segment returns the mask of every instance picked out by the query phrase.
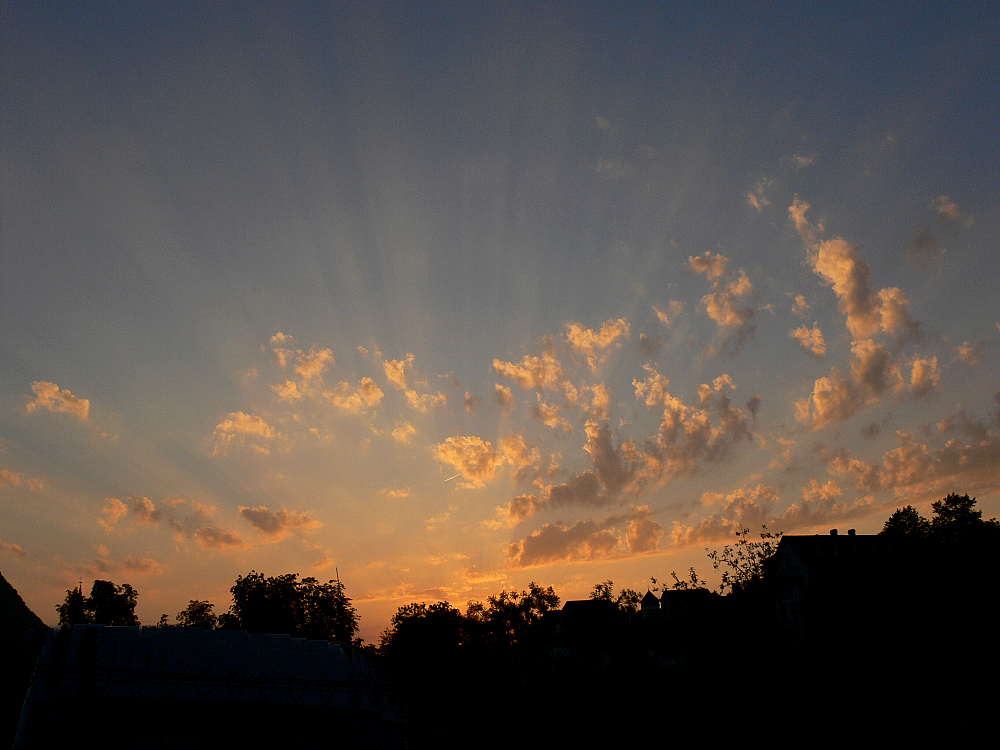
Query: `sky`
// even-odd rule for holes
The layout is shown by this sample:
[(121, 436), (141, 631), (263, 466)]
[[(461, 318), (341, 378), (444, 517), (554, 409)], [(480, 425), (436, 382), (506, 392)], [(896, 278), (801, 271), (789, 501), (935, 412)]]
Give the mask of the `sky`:
[(235, 577), (253, 571), (342, 579), (361, 616), (361, 636), (372, 642), (403, 603), (446, 600), (457, 606), (535, 581), (572, 600), (606, 579), (637, 590), (691, 568), (717, 583), (704, 550), (732, 542), (740, 528), (809, 535), (837, 528), (875, 534), (893, 510), (911, 503), (923, 513), (948, 492), (971, 493), (988, 518), (1000, 514), (1000, 304), (997, 289), (1000, 10), (990, 4), (896, 3), (823, 9), (800, 4), (434, 3), (8, 3), (0, 13), (0, 571), (50, 625), (68, 588), (100, 578), (135, 586), (145, 625), (206, 598), (225, 611)]

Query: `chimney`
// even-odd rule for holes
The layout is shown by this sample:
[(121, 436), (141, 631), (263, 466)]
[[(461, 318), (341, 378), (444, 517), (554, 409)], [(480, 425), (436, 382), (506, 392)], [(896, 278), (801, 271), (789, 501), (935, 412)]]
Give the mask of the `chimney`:
[(855, 529), (849, 529), (848, 532), (847, 532), (849, 536), (855, 536)]
[(830, 530), (830, 535), (833, 536), (837, 536), (838, 534), (838, 529), (835, 528)]

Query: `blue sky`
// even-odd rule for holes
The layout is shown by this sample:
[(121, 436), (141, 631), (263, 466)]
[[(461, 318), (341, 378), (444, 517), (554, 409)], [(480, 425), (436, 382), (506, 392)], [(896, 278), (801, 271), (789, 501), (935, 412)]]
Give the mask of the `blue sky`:
[(0, 154), (0, 569), (44, 619), (76, 580), (102, 577), (135, 585), (144, 623), (205, 597), (225, 609), (232, 580), (250, 570), (343, 578), (362, 615), (363, 635), (372, 641), (400, 603), (445, 599), (459, 605), (535, 579), (574, 599), (605, 578), (636, 588), (692, 565), (710, 575), (704, 553), (745, 525), (809, 534), (840, 526), (874, 533), (894, 508), (968, 490), (991, 516), (998, 512), (997, 296), (997, 11), (972, 3), (816, 10), (796, 4), (628, 7), (611, 4), (204, 5), (9, 3), (0, 12), (3, 148)]

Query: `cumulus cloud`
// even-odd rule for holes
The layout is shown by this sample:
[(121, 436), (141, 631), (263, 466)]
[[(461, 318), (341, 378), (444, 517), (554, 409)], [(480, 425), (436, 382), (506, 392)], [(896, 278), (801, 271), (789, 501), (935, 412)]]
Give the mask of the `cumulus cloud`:
[[(524, 538), (509, 545), (506, 555), (507, 564), (515, 569), (563, 561), (590, 560), (621, 555), (631, 552), (648, 552), (663, 533), (657, 522), (641, 523), (650, 515), (647, 508), (639, 508), (633, 513), (623, 516), (616, 516), (599, 521), (583, 520), (568, 527), (560, 522), (543, 524), (542, 528)], [(630, 547), (628, 543), (630, 533), (635, 548)]]
[(572, 429), (572, 425), (567, 420), (561, 416), (562, 409), (559, 405), (546, 403), (541, 400), (541, 394), (538, 394), (538, 403), (532, 407), (532, 412), (533, 416), (547, 426), (557, 430), (568, 431)]
[(831, 285), (838, 299), (838, 307), (845, 316), (848, 329), (856, 339), (868, 338), (881, 331), (897, 335), (912, 331), (914, 325), (909, 315), (909, 303), (904, 293), (896, 288), (885, 288), (876, 292), (870, 285), (871, 267), (861, 259), (857, 246), (840, 237), (821, 241), (817, 239), (818, 232), (822, 231), (822, 225), (811, 225), (805, 217), (809, 204), (797, 198), (789, 209), (789, 215), (806, 244), (809, 262), (815, 273)]
[(34, 381), (31, 386), (36, 398), (26, 404), (26, 412), (32, 413), (40, 409), (58, 413), (66, 413), (76, 417), (82, 421), (87, 421), (89, 416), (89, 400), (75, 396), (67, 389), (61, 389), (54, 383), (47, 381)]
[(545, 486), (537, 493), (529, 493), (514, 497), (507, 509), (507, 519), (512, 526), (546, 508), (558, 508), (567, 506), (586, 507), (601, 507), (617, 502), (614, 497), (602, 493), (600, 480), (594, 471), (586, 470), (564, 483)]
[(778, 490), (768, 485), (759, 484), (751, 487), (743, 487), (725, 496), (714, 513), (690, 526), (675, 521), (671, 536), (673, 544), (680, 547), (734, 541), (737, 533), (745, 529), (759, 529), (763, 526), (786, 533), (798, 529), (866, 515), (873, 510), (873, 498), (869, 495), (853, 501), (840, 501), (843, 491), (833, 479), (823, 484), (812, 478), (807, 486), (802, 488), (801, 500), (778, 512), (781, 499)]
[(399, 443), (410, 443), (413, 437), (416, 433), (416, 429), (411, 423), (403, 421), (404, 422), (397, 422), (395, 427), (391, 433), (392, 437)]
[(729, 260), (725, 256), (706, 251), (702, 256), (689, 256), (689, 266), (697, 273), (704, 273), (708, 279), (713, 280), (712, 291), (703, 297), (702, 301), (709, 317), (717, 323), (724, 337), (723, 346), (739, 351), (747, 339), (752, 336), (756, 329), (754, 321), (755, 309), (745, 303), (754, 291), (746, 271), (740, 270), (736, 279), (730, 279)]
[(925, 228), (917, 231), (906, 248), (906, 253), (909, 260), (914, 267), (920, 269), (940, 266), (941, 260), (946, 251), (937, 238), (930, 230)]
[(733, 405), (723, 387), (732, 385), (730, 380), (716, 379), (713, 389), (701, 391), (702, 408), (694, 408), (687, 405), (679, 398), (666, 394), (663, 398), (664, 409), (658, 433), (654, 441), (647, 441), (647, 453), (658, 462), (663, 464), (662, 469), (668, 476), (691, 472), (699, 461), (720, 461), (726, 458), (739, 442), (750, 439), (752, 435), (744, 411)]
[(793, 169), (798, 170), (807, 168), (815, 164), (817, 158), (817, 154), (805, 154), (797, 153), (783, 157), (782, 162)]
[(684, 303), (676, 300), (671, 300), (668, 305), (667, 311), (664, 311), (655, 306), (652, 308), (660, 322), (665, 326), (669, 328), (673, 327), (677, 319), (683, 311), (684, 307)]
[(986, 341), (981, 340), (974, 342), (966, 341), (962, 344), (954, 348), (954, 360), (962, 363), (970, 367), (977, 367), (985, 354), (987, 345)]
[(408, 353), (403, 360), (384, 360), (384, 371), (388, 380), (400, 390), (406, 390), (408, 387), (406, 373), (412, 366), (415, 357), (412, 353)]
[(793, 314), (804, 317), (811, 309), (811, 307), (803, 294), (797, 294), (792, 297), (793, 301), (792, 310)]
[(688, 261), (689, 267), (696, 273), (702, 273), (706, 275), (709, 280), (729, 276), (729, 259), (723, 255), (706, 251), (702, 256), (689, 256)]
[(331, 349), (311, 346), (308, 351), (294, 348), (294, 337), (278, 331), (270, 340), (275, 362), (280, 368), (284, 369), (291, 365), (292, 369), (300, 378), (302, 383), (308, 383), (322, 380), (322, 374), (327, 368), (335, 364)]
[(432, 407), (443, 406), (447, 404), (447, 397), (443, 392), (431, 393), (420, 393), (409, 386), (407, 374), (412, 368), (415, 357), (412, 353), (408, 353), (403, 360), (384, 360), (384, 370), (387, 378), (395, 387), (403, 392), (408, 405), (416, 411), (426, 412)]
[(5, 486), (24, 486), (33, 491), (42, 491), (44, 488), (44, 480), (27, 476), (7, 469), (0, 469), (0, 487)]
[(623, 318), (605, 321), (600, 330), (596, 331), (584, 327), (578, 323), (568, 323), (567, 328), (567, 340), (572, 350), (576, 353), (585, 355), (590, 368), (595, 371), (604, 358), (598, 353), (613, 346), (620, 347), (622, 339), (628, 339), (630, 335), (630, 324)]
[(512, 403), (513, 399), (511, 390), (507, 387), (499, 384), (495, 384), (494, 397), (495, 402), (502, 407), (508, 407)]
[(967, 226), (971, 223), (971, 219), (959, 207), (951, 198), (945, 195), (941, 195), (935, 200), (933, 205), (939, 222), (948, 229), (956, 230)]
[(763, 211), (766, 207), (771, 205), (771, 201), (766, 197), (765, 192), (772, 183), (772, 180), (765, 178), (755, 183), (751, 190), (747, 194), (747, 202), (759, 213)]
[(797, 341), (802, 349), (808, 353), (818, 357), (823, 356), (826, 352), (827, 348), (821, 330), (815, 321), (812, 329), (805, 326), (801, 326), (791, 331), (789, 335)]
[(209, 549), (244, 548), (245, 544), (236, 533), (221, 528), (212, 521), (212, 508), (197, 502), (189, 502), (183, 499), (164, 501), (158, 506), (147, 497), (127, 497), (123, 499), (110, 497), (105, 500), (100, 523), (107, 530), (112, 532), (123, 518), (129, 518), (134, 526), (140, 525), (163, 526), (172, 529), (178, 541), (192, 539), (201, 547)]
[(481, 400), (479, 397), (474, 395), (467, 391), (463, 400), (463, 405), (468, 413), (475, 413)]
[(453, 467), (462, 474), (466, 482), (461, 486), (468, 487), (482, 487), (495, 476), (497, 471), (506, 464), (511, 464), (517, 472), (539, 461), (538, 450), (529, 448), (520, 436), (514, 436), (500, 440), (496, 449), (491, 443), (476, 436), (452, 436), (436, 447), (436, 453), (438, 460)]
[(780, 498), (778, 491), (771, 486), (759, 484), (754, 487), (742, 487), (724, 496), (716, 512), (692, 525), (685, 525), (675, 520), (671, 534), (671, 541), (674, 546), (687, 546), (733, 540), (737, 532), (747, 528), (754, 529), (767, 524), (772, 517), (773, 506)]
[(339, 409), (352, 413), (360, 413), (376, 406), (380, 403), (384, 396), (383, 392), (371, 377), (364, 376), (357, 386), (351, 386), (349, 382), (343, 380), (336, 390), (324, 392), (323, 396), (327, 398)]
[(917, 358), (912, 362), (910, 389), (912, 395), (919, 398), (930, 395), (938, 391), (940, 386), (940, 372), (937, 357)]
[(280, 509), (272, 511), (266, 506), (251, 507), (245, 506), (238, 506), (238, 511), (241, 517), (266, 536), (276, 540), (283, 538), (291, 531), (295, 529), (312, 529), (322, 525), (306, 513), (292, 510)]
[(558, 359), (552, 354), (545, 351), (541, 357), (533, 356), (525, 356), (521, 364), (517, 364), (496, 359), (493, 360), (493, 365), (500, 376), (512, 379), (521, 389), (538, 391), (547, 390), (558, 390), (564, 377), (562, 366)]
[[(832, 368), (830, 376), (816, 379), (813, 392), (809, 397), (795, 402), (796, 418), (799, 422), (818, 430), (828, 425), (848, 419), (865, 406), (876, 401), (887, 390), (900, 390), (903, 386), (903, 379), (899, 368), (892, 360), (891, 354), (885, 346), (870, 339), (857, 341), (852, 345), (851, 379), (842, 376), (837, 368)], [(933, 363), (921, 360), (920, 388), (911, 388), (912, 395), (926, 395), (928, 384), (925, 378), (936, 372), (936, 358)]]
[(270, 453), (270, 443), (279, 434), (260, 417), (254, 414), (248, 414), (241, 412), (232, 412), (216, 425), (213, 435), (215, 446), (214, 454), (222, 452), (226, 447), (237, 445), (246, 447), (255, 452), (266, 455)]

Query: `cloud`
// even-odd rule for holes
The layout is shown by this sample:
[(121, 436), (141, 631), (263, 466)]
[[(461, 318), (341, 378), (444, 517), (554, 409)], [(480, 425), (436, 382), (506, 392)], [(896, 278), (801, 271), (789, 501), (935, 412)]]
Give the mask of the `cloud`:
[(271, 388), (277, 394), (280, 401), (291, 403), (301, 400), (303, 393), (299, 390), (297, 382), (289, 379), (283, 384), (272, 384)]
[[(816, 379), (811, 396), (795, 402), (796, 420), (817, 430), (834, 423), (848, 419), (865, 406), (876, 401), (887, 389), (898, 390), (903, 387), (902, 375), (886, 347), (869, 339), (863, 339), (852, 344), (851, 379), (844, 378), (836, 368), (832, 368), (830, 376)], [(925, 395), (928, 388), (926, 378), (936, 371), (936, 358), (932, 365), (929, 360), (921, 360), (919, 379), (911, 390), (914, 395)]]
[(266, 454), (270, 453), (269, 443), (279, 434), (260, 417), (254, 414), (247, 414), (241, 411), (230, 413), (216, 425), (213, 435), (216, 445), (213, 454), (217, 454), (226, 446), (238, 445), (244, 446), (257, 453)]
[(413, 437), (416, 433), (415, 427), (409, 422), (401, 421), (403, 422), (397, 422), (395, 427), (391, 433), (392, 437), (399, 443), (410, 443)]
[(870, 286), (871, 267), (861, 259), (857, 246), (840, 237), (822, 241), (817, 240), (817, 233), (822, 230), (822, 225), (812, 226), (805, 217), (809, 204), (796, 198), (789, 210), (789, 215), (806, 244), (808, 261), (815, 272), (831, 285), (838, 299), (838, 308), (845, 315), (847, 328), (856, 339), (868, 338), (881, 331), (897, 335), (912, 331), (914, 325), (909, 316), (909, 303), (904, 293), (898, 288), (885, 288), (875, 292)]
[(987, 343), (986, 341), (981, 340), (974, 343), (967, 341), (954, 349), (954, 361), (958, 361), (970, 367), (975, 367), (979, 365), (986, 351)]
[(16, 543), (7, 542), (0, 540), (0, 555), (4, 555), (19, 559), (23, 559), (28, 556), (26, 551)]
[(770, 206), (771, 202), (765, 195), (765, 190), (772, 184), (772, 180), (764, 178), (755, 183), (753, 187), (747, 194), (747, 202), (759, 213), (763, 211), (765, 207)]
[(238, 511), (241, 517), (266, 536), (274, 538), (275, 540), (283, 538), (293, 529), (312, 529), (322, 525), (306, 513), (292, 510), (281, 509), (273, 511), (265, 506), (252, 507), (238, 506)]
[(685, 405), (681, 399), (665, 394), (663, 399), (664, 409), (659, 430), (654, 442), (647, 441), (647, 451), (656, 461), (666, 464), (661, 468), (669, 477), (695, 470), (698, 461), (720, 461), (726, 458), (737, 444), (752, 437), (744, 411), (733, 405), (722, 388), (732, 382), (719, 378), (714, 383), (715, 387), (707, 392), (702, 390), (702, 408), (698, 409)]
[(494, 398), (495, 402), (502, 407), (509, 407), (513, 400), (513, 398), (510, 388), (495, 383)]
[(729, 276), (729, 259), (722, 255), (706, 251), (702, 256), (689, 256), (688, 263), (689, 267), (696, 273), (704, 273), (710, 280)]
[(818, 357), (823, 356), (826, 352), (827, 348), (821, 331), (818, 325), (815, 321), (812, 330), (805, 326), (801, 326), (791, 331), (789, 335), (797, 341), (802, 349), (808, 353)]
[(668, 311), (666, 312), (654, 306), (652, 307), (660, 322), (665, 326), (669, 328), (673, 327), (677, 319), (683, 311), (684, 307), (684, 303), (676, 300), (671, 300), (668, 304)]
[(43, 409), (53, 412), (70, 414), (83, 421), (88, 421), (90, 404), (88, 399), (75, 397), (68, 389), (61, 389), (54, 383), (47, 381), (36, 381), (31, 384), (32, 389), (35, 394), (35, 399), (26, 404), (26, 412), (32, 413), (39, 409)]
[(324, 392), (324, 397), (328, 398), (338, 408), (351, 413), (359, 413), (378, 405), (384, 397), (384, 393), (371, 377), (364, 376), (356, 387), (352, 387), (348, 381), (342, 381), (337, 390)]
[(793, 303), (792, 310), (793, 314), (804, 317), (807, 312), (811, 309), (811, 307), (806, 300), (805, 296), (801, 294), (793, 295)]
[(876, 507), (871, 496), (866, 496), (854, 501), (839, 501), (843, 491), (835, 481), (830, 480), (823, 484), (812, 478), (801, 491), (802, 501), (791, 505), (783, 511), (775, 512), (781, 499), (778, 490), (768, 485), (758, 484), (752, 487), (742, 487), (724, 497), (724, 501), (716, 512), (692, 525), (675, 522), (671, 536), (673, 544), (680, 547), (735, 541), (736, 534), (744, 529), (759, 529), (764, 526), (777, 531), (787, 532), (824, 523), (867, 515)]
[(815, 164), (817, 158), (816, 154), (796, 154), (784, 156), (781, 161), (795, 170), (799, 170), (807, 168)]
[(538, 449), (530, 449), (519, 435), (499, 440), (498, 448), (476, 436), (456, 436), (448, 438), (436, 447), (437, 459), (461, 472), (466, 481), (463, 487), (482, 487), (495, 476), (496, 472), (507, 463), (512, 464), (517, 472), (539, 461)]
[(412, 491), (410, 488), (396, 489), (384, 488), (379, 492), (387, 497), (400, 499), (412, 496)]
[(557, 430), (568, 431), (572, 429), (572, 425), (567, 420), (560, 415), (562, 410), (559, 405), (547, 404), (541, 400), (541, 394), (538, 394), (538, 403), (532, 407), (532, 412), (533, 416), (547, 426)]
[(583, 520), (567, 527), (560, 522), (543, 524), (542, 528), (524, 538), (509, 545), (506, 554), (507, 565), (514, 568), (523, 568), (563, 561), (590, 560), (622, 555), (629, 550), (627, 539), (628, 530), (633, 528), (633, 539), (638, 545), (649, 544), (651, 536), (657, 538), (655, 526), (632, 528), (631, 521), (645, 519), (649, 512), (643, 508), (628, 516), (616, 516), (600, 521)]
[(212, 520), (212, 509), (197, 502), (189, 502), (183, 499), (161, 502), (158, 508), (148, 497), (122, 499), (110, 497), (105, 499), (102, 513), (104, 518), (98, 520), (107, 531), (113, 531), (122, 518), (131, 518), (133, 525), (165, 526), (173, 530), (177, 540), (193, 539), (201, 547), (211, 549), (237, 548), (242, 549), (246, 546), (236, 533), (219, 528)]
[(521, 389), (538, 391), (547, 390), (558, 390), (563, 378), (563, 371), (561, 363), (550, 352), (544, 352), (541, 357), (531, 356), (525, 356), (521, 365), (494, 359), (493, 366), (500, 376), (512, 379)]
[(319, 348), (314, 345), (308, 351), (292, 348), (294, 344), (294, 337), (279, 332), (270, 338), (275, 363), (282, 369), (287, 368), (290, 363), (294, 372), (299, 375), (303, 383), (322, 380), (322, 374), (326, 368), (335, 364), (334, 358), (331, 350), (327, 348)]
[(754, 487), (742, 487), (725, 496), (719, 510), (693, 525), (685, 525), (675, 521), (671, 535), (672, 544), (680, 547), (734, 540), (737, 531), (759, 528), (771, 519), (773, 506), (781, 499), (777, 489), (767, 485), (758, 484)]
[(166, 566), (151, 558), (144, 558), (138, 559), (129, 554), (122, 560), (121, 565), (122, 570), (130, 573), (144, 575), (163, 575), (166, 571)]
[(960, 412), (955, 418), (939, 425), (939, 430), (946, 433), (958, 425), (969, 439), (951, 438), (942, 446), (936, 448), (916, 440), (913, 434), (902, 431), (896, 431), (897, 447), (882, 454), (881, 466), (853, 458), (845, 448), (822, 455), (831, 474), (849, 479), (859, 490), (892, 490), (896, 499), (917, 501), (938, 497), (951, 491), (985, 494), (1000, 491), (1000, 476), (995, 469), (1000, 463), (1000, 433)]
[(932, 266), (940, 266), (941, 260), (946, 251), (934, 234), (929, 229), (921, 229), (916, 232), (906, 249), (907, 256), (913, 266), (920, 269)]
[(746, 299), (753, 294), (754, 289), (745, 271), (741, 269), (736, 279), (726, 280), (730, 275), (728, 259), (724, 256), (706, 251), (702, 256), (689, 256), (689, 266), (697, 273), (704, 273), (708, 279), (713, 280), (712, 291), (703, 297), (702, 301), (709, 317), (717, 323), (724, 337), (723, 347), (732, 347), (737, 353), (747, 339), (752, 336), (756, 329), (754, 322), (755, 311), (753, 307), (745, 304)]
[(626, 532), (626, 543), (630, 552), (636, 554), (655, 551), (659, 545), (659, 541), (665, 533), (661, 524), (648, 518), (636, 518), (629, 522)]
[(938, 219), (941, 224), (949, 229), (955, 230), (971, 225), (971, 219), (959, 207), (952, 199), (945, 195), (941, 195), (934, 201), (933, 205)]
[(474, 395), (467, 391), (466, 390), (463, 402), (464, 407), (468, 413), (475, 413), (481, 400), (479, 397)]
[(403, 392), (409, 406), (415, 410), (426, 413), (430, 408), (447, 405), (447, 397), (443, 392), (419, 394), (415, 389), (408, 387), (407, 372), (412, 369), (415, 356), (409, 352), (403, 360), (384, 360), (384, 370), (387, 378), (395, 387)]
[(587, 470), (575, 476), (565, 483), (546, 486), (537, 494), (533, 493), (520, 495), (512, 500), (507, 509), (507, 519), (510, 525), (515, 525), (527, 518), (546, 508), (557, 508), (569, 506), (578, 507), (602, 507), (617, 502), (614, 497), (602, 493), (600, 480), (594, 471)]
[(40, 491), (44, 490), (44, 480), (38, 478), (28, 477), (19, 473), (6, 469), (0, 469), (0, 487), (5, 486), (18, 486), (25, 485), (30, 491)]
[(630, 324), (623, 318), (606, 320), (600, 330), (596, 331), (584, 327), (578, 323), (568, 323), (567, 339), (572, 350), (576, 353), (585, 355), (590, 368), (594, 371), (605, 359), (598, 354), (598, 350), (604, 350), (612, 346), (621, 347), (621, 339), (628, 339), (630, 335)]
[(928, 396), (938, 391), (940, 387), (940, 372), (937, 357), (917, 358), (912, 362), (910, 391), (913, 396), (919, 398)]
[(408, 353), (403, 360), (386, 360), (384, 363), (384, 369), (387, 379), (399, 389), (404, 391), (408, 388), (406, 374), (407, 370), (411, 369), (415, 357), (412, 353)]

